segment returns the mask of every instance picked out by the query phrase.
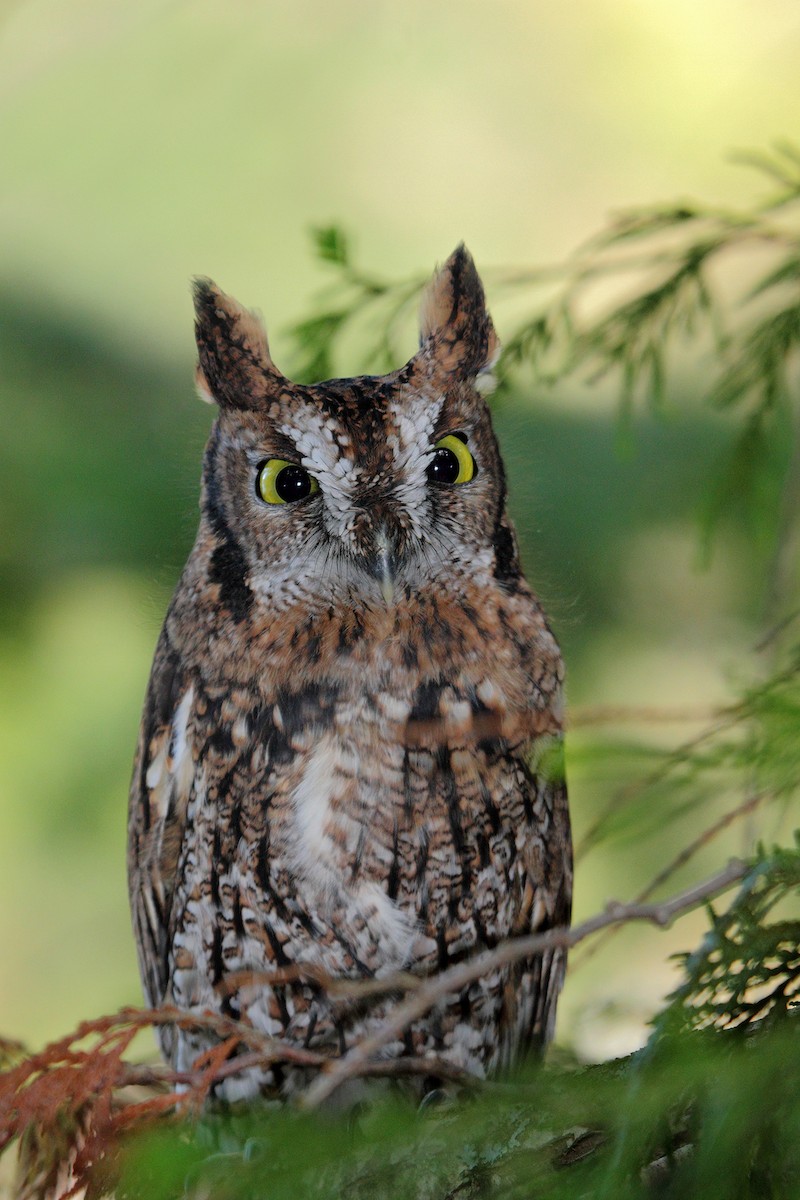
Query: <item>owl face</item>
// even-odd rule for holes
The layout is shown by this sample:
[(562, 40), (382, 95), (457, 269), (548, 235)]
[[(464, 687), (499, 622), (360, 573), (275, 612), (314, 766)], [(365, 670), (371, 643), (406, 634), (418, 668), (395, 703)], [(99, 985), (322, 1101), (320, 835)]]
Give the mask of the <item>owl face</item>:
[(474, 264), (461, 247), (432, 281), (423, 305), (420, 351), (404, 367), (386, 376), (335, 380), (313, 386), (299, 386), (284, 378), (272, 364), (264, 331), (257, 319), (206, 281), (196, 284), (199, 390), (221, 407), (205, 456), (203, 510), (212, 535), (247, 579), (250, 591), (270, 606), (290, 603), (298, 589), (327, 603), (336, 597), (384, 605), (434, 579), (493, 570), (495, 537), (505, 504), (503, 471), (487, 407), (475, 385), (494, 361), (498, 346)]

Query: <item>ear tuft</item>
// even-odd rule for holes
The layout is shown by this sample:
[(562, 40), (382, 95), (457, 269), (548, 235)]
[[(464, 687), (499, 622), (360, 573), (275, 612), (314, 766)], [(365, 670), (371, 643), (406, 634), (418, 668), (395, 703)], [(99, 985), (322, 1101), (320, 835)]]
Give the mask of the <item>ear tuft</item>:
[(196, 278), (193, 282), (195, 314), (195, 333), (199, 356), (196, 382), (201, 398), (226, 406), (245, 409), (259, 407), (282, 378), (271, 360), (265, 328), (259, 316), (248, 310), (222, 291), (208, 278)]
[(420, 315), (420, 340), (423, 351), (430, 354), (444, 369), (463, 378), (473, 379), (492, 368), (499, 354), (500, 344), (486, 307), (484, 290), (472, 257), (462, 243), (433, 277), (423, 296)]

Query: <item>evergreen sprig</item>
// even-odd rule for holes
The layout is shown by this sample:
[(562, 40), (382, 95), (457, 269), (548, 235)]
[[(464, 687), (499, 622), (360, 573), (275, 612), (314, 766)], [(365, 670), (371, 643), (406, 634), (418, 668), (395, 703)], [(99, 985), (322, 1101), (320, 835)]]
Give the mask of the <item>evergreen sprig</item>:
[[(800, 347), (800, 151), (790, 144), (777, 144), (771, 151), (738, 156), (771, 182), (767, 199), (737, 209), (690, 201), (673, 202), (622, 212), (564, 263), (533, 268), (501, 268), (482, 272), (493, 300), (507, 294), (526, 298), (530, 311), (505, 338), (498, 373), (501, 389), (511, 389), (524, 366), (543, 387), (571, 377), (595, 383), (604, 378), (617, 379), (621, 418), (628, 419), (640, 402), (663, 410), (676, 379), (685, 380), (685, 361), (692, 358), (704, 376), (703, 396), (710, 409), (733, 412), (739, 420), (726, 457), (712, 470), (704, 519), (707, 546), (719, 519), (728, 511), (745, 512), (755, 523), (765, 468), (777, 457), (788, 475), (787, 428), (792, 426), (792, 384)], [(317, 256), (331, 266), (335, 274), (314, 315), (291, 328), (297, 374), (306, 381), (336, 374), (339, 346), (355, 327), (359, 330), (364, 369), (389, 370), (408, 358), (407, 319), (426, 279), (421, 275), (400, 281), (385, 280), (358, 268), (345, 231), (334, 225), (312, 233)]]

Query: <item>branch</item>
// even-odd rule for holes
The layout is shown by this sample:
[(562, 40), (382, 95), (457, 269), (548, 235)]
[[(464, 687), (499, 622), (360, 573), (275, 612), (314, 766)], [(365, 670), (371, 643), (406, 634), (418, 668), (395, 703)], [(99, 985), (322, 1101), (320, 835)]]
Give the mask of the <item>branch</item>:
[(376, 1054), (386, 1045), (400, 1037), (406, 1029), (451, 994), (457, 994), (481, 977), (500, 968), (556, 948), (571, 948), (599, 930), (614, 924), (638, 920), (650, 922), (663, 927), (669, 925), (676, 916), (691, 910), (743, 878), (750, 868), (746, 862), (732, 860), (725, 869), (706, 880), (664, 901), (653, 904), (626, 904), (610, 901), (605, 911), (572, 928), (557, 928), (508, 941), (465, 962), (456, 965), (427, 981), (398, 1005), (375, 1033), (359, 1042), (343, 1056), (325, 1067), (299, 1098), (299, 1106), (306, 1110), (318, 1108), (347, 1080), (362, 1074)]
[[(398, 1058), (373, 1060), (363, 1064), (359, 1072), (359, 1076), (396, 1078), (410, 1076), (433, 1076), (465, 1087), (476, 1086), (485, 1083), (479, 1077), (445, 1059), (434, 1056), (403, 1056)], [(134, 1086), (173, 1091), (169, 1098), (177, 1105), (192, 1098), (191, 1093), (208, 1082), (207, 1073), (200, 1069), (176, 1071), (169, 1068), (147, 1064), (132, 1064), (123, 1061), (117, 1086), (121, 1088)], [(229, 1058), (215, 1066), (210, 1078), (210, 1083), (215, 1084), (249, 1069), (268, 1067), (279, 1061), (315, 1069), (324, 1069), (332, 1060), (326, 1055), (285, 1046), (279, 1055), (256, 1050)], [(176, 1088), (184, 1089), (177, 1093)]]
[[(752, 813), (763, 801), (774, 799), (774, 792), (760, 792), (747, 798), (738, 806), (724, 814), (720, 819), (704, 830), (675, 857), (636, 897), (634, 903), (640, 904), (648, 900), (651, 895), (666, 882), (697, 853), (737, 820)], [(619, 926), (605, 930), (599, 938), (589, 947), (585, 947), (579, 955), (578, 960), (571, 963), (571, 971), (573, 972), (593, 957), (604, 944), (618, 932)]]
[(598, 841), (604, 825), (613, 814), (650, 788), (662, 782), (676, 766), (684, 764), (694, 751), (721, 733), (736, 725), (744, 716), (745, 706), (742, 702), (721, 708), (710, 723), (698, 733), (671, 750), (655, 769), (646, 776), (618, 789), (575, 846), (574, 853), (576, 861), (584, 857)]
[(728, 714), (728, 709), (719, 707), (701, 706), (587, 705), (572, 707), (567, 716), (566, 723), (568, 729), (597, 725), (618, 724), (705, 723), (718, 720)]

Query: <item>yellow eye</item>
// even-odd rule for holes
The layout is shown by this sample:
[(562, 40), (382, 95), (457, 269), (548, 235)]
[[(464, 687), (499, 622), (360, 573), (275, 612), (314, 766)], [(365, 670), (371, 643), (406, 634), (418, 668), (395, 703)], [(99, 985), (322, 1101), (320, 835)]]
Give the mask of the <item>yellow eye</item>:
[(440, 439), (435, 445), (433, 456), (427, 470), (428, 478), (434, 483), (450, 485), (469, 482), (475, 474), (475, 461), (461, 436), (453, 434)]
[(261, 465), (258, 472), (256, 488), (257, 494), (265, 503), (273, 505), (292, 503), (306, 498), (319, 491), (318, 481), (303, 468), (286, 460), (270, 459)]

